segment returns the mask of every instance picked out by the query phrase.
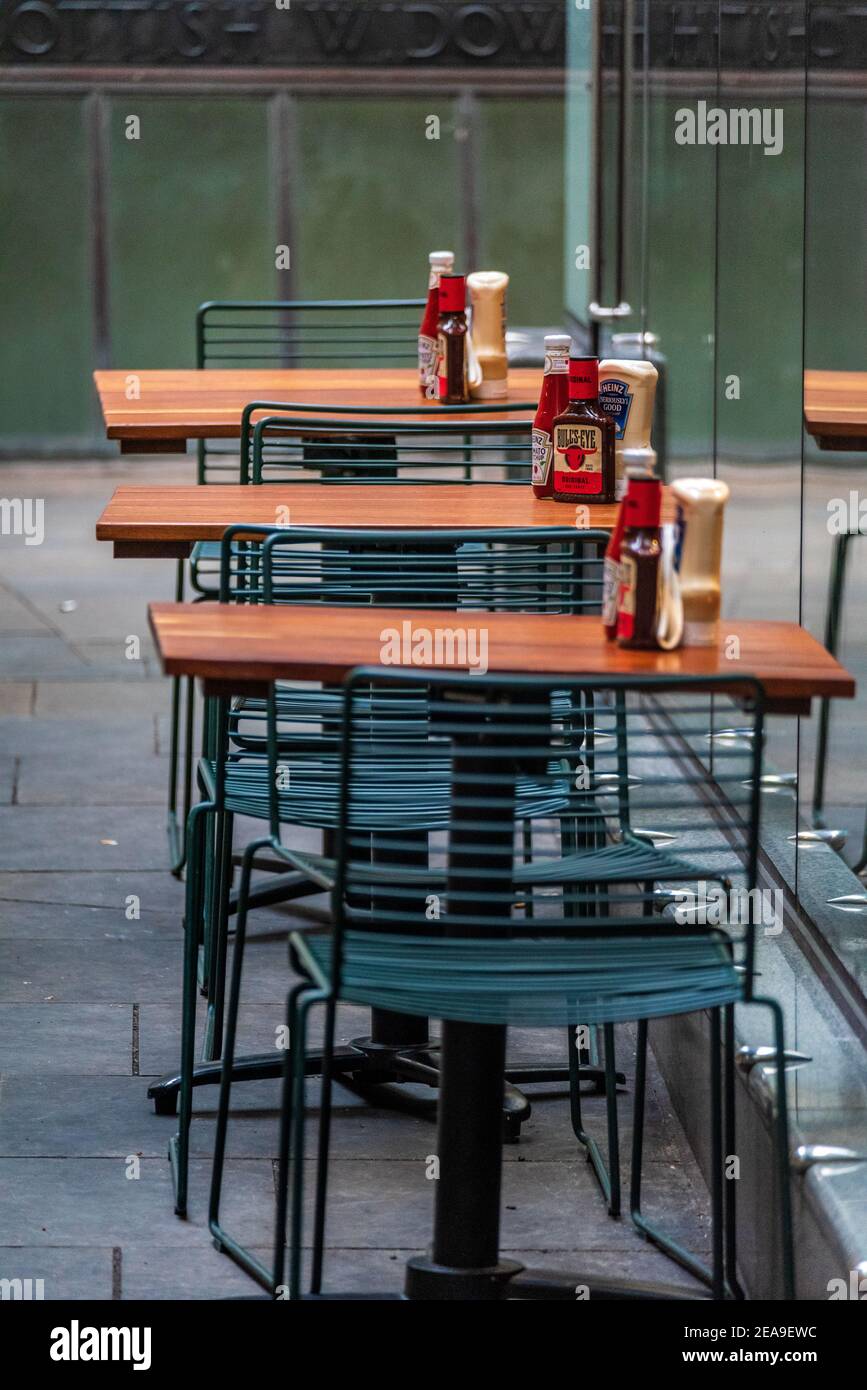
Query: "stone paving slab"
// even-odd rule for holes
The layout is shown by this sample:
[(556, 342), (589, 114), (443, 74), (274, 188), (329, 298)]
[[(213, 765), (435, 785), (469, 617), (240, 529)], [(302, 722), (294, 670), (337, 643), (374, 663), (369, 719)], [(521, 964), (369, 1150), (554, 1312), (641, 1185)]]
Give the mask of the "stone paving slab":
[[(177, 1066), (184, 887), (167, 873), (164, 800), (170, 686), (158, 674), (144, 616), (147, 600), (173, 596), (174, 564), (151, 561), (118, 562), (92, 539), (95, 518), (118, 482), (141, 480), (141, 461), (10, 469), (13, 491), (46, 497), (46, 541), (38, 550), (3, 548), (0, 563), (8, 604), (0, 600), (0, 1100), (0, 1277), (45, 1279), (45, 1297), (206, 1299), (256, 1296), (256, 1288), (212, 1243), (206, 1220), (217, 1089), (199, 1088), (194, 1099), (190, 1220), (174, 1218), (165, 1149), (176, 1119), (156, 1116), (145, 1094), (151, 1079)], [(428, 1245), (434, 1183), (424, 1176), (437, 1137), (431, 1120), (368, 1104), (335, 1086), (327, 1286), (400, 1291), (405, 1259)], [(591, 1171), (572, 1134), (563, 1086), (529, 1087), (533, 1109), (519, 1144), (504, 1148), (503, 1252), (551, 1268), (689, 1283), (688, 1277), (639, 1238), (628, 1221), (610, 1222)], [(225, 1189), (225, 1223), (267, 1259), (271, 1251), (279, 1083), (235, 1086)], [(238, 1050), (274, 1051), (288, 985), (287, 930), (321, 920), (326, 899), (319, 897), (252, 916)], [(648, 1106), (646, 1201), (693, 1250), (707, 1247), (707, 1195), (653, 1065)], [(512, 1033), (509, 1058), (562, 1064), (568, 1044), (565, 1030)], [(368, 1011), (349, 1007), (338, 1011), (338, 1044), (368, 1032)], [(189, 481), (191, 465), (155, 459), (146, 464), (153, 482)], [(605, 1133), (604, 1100), (590, 1095), (583, 1101), (586, 1124), (602, 1140)], [(320, 1083), (308, 1081), (307, 1154), (313, 1155)], [(631, 1091), (619, 1097), (624, 1178), (627, 1172)], [(619, 1029), (618, 1064), (632, 1071), (634, 1034)], [(126, 660), (124, 638), (141, 635), (141, 661)], [(237, 818), (237, 844), (262, 826)], [(322, 1035), (322, 1010), (311, 1019), (311, 1047)], [(133, 896), (141, 916), (126, 917)], [(206, 1010), (199, 1000), (199, 1040)]]
[(0, 870), (0, 916), (5, 912), (4, 904), (27, 904), (62, 905), (124, 909), (128, 895), (138, 896), (142, 913), (166, 913), (172, 915), (176, 924), (180, 923), (183, 911), (184, 887), (166, 871), (167, 860), (157, 868), (150, 870), (129, 870), (125, 872), (80, 871), (52, 869), (22, 873)]
[(0, 717), (32, 714), (35, 703), (37, 684), (33, 681), (23, 680), (15, 681), (7, 679), (0, 679)]
[(166, 849), (162, 818), (150, 808), (125, 806), (76, 807), (72, 813), (67, 808), (16, 806), (0, 808), (0, 869), (70, 869), (127, 870), (164, 868), (166, 861)]
[(86, 1072), (101, 1075), (128, 1075), (132, 1072), (133, 1008), (130, 1004), (30, 1004), (12, 1003), (0, 1005), (0, 1056), (3, 1074), (49, 1074)]

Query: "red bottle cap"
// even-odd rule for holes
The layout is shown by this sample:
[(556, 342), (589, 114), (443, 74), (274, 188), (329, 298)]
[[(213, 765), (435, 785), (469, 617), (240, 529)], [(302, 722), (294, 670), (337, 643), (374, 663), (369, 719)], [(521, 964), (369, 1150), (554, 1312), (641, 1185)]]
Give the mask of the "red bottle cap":
[(599, 392), (599, 359), (595, 357), (579, 357), (571, 356), (569, 363), (569, 400), (588, 400), (597, 399)]
[(628, 488), (624, 503), (624, 529), (655, 528), (660, 526), (661, 506), (661, 480), (653, 477), (629, 477)]
[(439, 310), (441, 315), (449, 313), (464, 312), (466, 304), (466, 289), (465, 276), (454, 274), (441, 275), (439, 283)]

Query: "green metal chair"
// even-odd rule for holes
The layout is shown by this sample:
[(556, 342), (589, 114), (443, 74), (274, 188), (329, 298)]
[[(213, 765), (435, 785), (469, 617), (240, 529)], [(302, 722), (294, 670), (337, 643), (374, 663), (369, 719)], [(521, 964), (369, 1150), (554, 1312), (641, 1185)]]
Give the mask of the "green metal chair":
[[(354, 367), (373, 361), (383, 366), (411, 366), (417, 359), (417, 328), (425, 299), (383, 300), (209, 301), (198, 306), (195, 325), (196, 365), (197, 369), (262, 368), (322, 365)], [(170, 722), (170, 775), (167, 831), (172, 872), (180, 877), (186, 860), (183, 832), (191, 806), (191, 756), (194, 716), (194, 686), (190, 681), (182, 692), (181, 680), (173, 680)], [(197, 440), (197, 482), (203, 483), (247, 481), (247, 450), (242, 431), (241, 448), (227, 440)], [(183, 600), (187, 573), (193, 594), (203, 598), (216, 598), (219, 579), (219, 544), (204, 542), (194, 546), (189, 563), (177, 562), (176, 601)], [(182, 762), (185, 776), (179, 782)]]
[[(601, 599), (602, 557), (608, 533), (567, 528), (522, 530), (388, 531), (250, 527), (231, 527), (224, 536), (221, 601), (248, 603), (375, 605), (467, 612), (599, 613)], [(197, 983), (207, 980), (206, 1059), (219, 1057), (222, 1040), (225, 966), (231, 902), (233, 824), (236, 815), (269, 820), (267, 709), (252, 701), (210, 701), (205, 723), (206, 753), (197, 766), (203, 800), (191, 810), (185, 920), (186, 954), (181, 1068), (179, 1074), (152, 1086), (148, 1093), (161, 1112), (173, 1109), (179, 1091), (179, 1130), (171, 1150), (179, 1213), (186, 1207), (188, 1140), (193, 1086), (218, 1079), (219, 1069), (193, 1071)], [(323, 831), (323, 854), (284, 850), (282, 859), (291, 872), (270, 883), (256, 901), (259, 905), (321, 892), (330, 879), (329, 838), (336, 829), (339, 782), (337, 739), (344, 697), (340, 688), (319, 690), (280, 684), (273, 698), (280, 717), (279, 748), (287, 784), (279, 799), (283, 822)], [(426, 858), (431, 807), (441, 814), (443, 767), (436, 763), (422, 787), (405, 787), (405, 816), (420, 816), (413, 852), (415, 859)], [(435, 1069), (426, 1064), (427, 1035), (419, 1035), (412, 1047), (396, 1047), (388, 1065), (398, 1079), (436, 1079)], [(523, 807), (525, 854), (533, 852), (529, 822), (543, 814), (556, 814), (556, 803), (538, 803), (531, 795)], [(415, 704), (395, 732), (413, 732), (420, 717)], [(530, 1108), (517, 1092), (512, 1115), (517, 1129)], [(346, 1060), (361, 1074), (365, 1057), (358, 1050)], [(520, 1072), (520, 1080), (550, 1078)]]
[[(835, 536), (833, 545), (830, 580), (825, 622), (824, 646), (835, 657), (838, 651), (845, 586), (846, 569), (851, 541), (862, 532), (850, 531)], [(826, 698), (820, 701), (812, 805), (812, 824), (819, 829), (826, 829), (826, 820), (824, 812), (828, 748), (830, 732), (831, 701)], [(852, 870), (857, 876), (867, 872), (867, 813), (865, 820), (859, 857)]]
[[(325, 869), (334, 912), (331, 935), (296, 931), (289, 942), (292, 961), (303, 977), (288, 995), (274, 1262), (267, 1267), (222, 1226), (220, 1205), (252, 862), (260, 844), (296, 863), (280, 836), (284, 816), (275, 773), (283, 756), (277, 698), (268, 699), (269, 835), (245, 848), (221, 1084), (210, 1213), (214, 1241), (271, 1294), (284, 1290), (287, 1231), (289, 1297), (302, 1297), (304, 1106), (308, 1018), (314, 1005), (325, 1006), (325, 1034), (309, 1296), (321, 1298), (332, 1082), (341, 1069), (331, 1065), (337, 1003), (361, 1004), (482, 1027), (460, 1037), (483, 1045), (508, 1026), (542, 1028), (640, 1021), (633, 1169), (633, 1214), (642, 1232), (708, 1283), (713, 1298), (737, 1297), (734, 1184), (724, 1178), (723, 1155), (735, 1152), (734, 1105), (723, 1101), (720, 1015), (738, 1003), (763, 1005), (772, 1013), (778, 1058), (774, 1133), (784, 1296), (794, 1297), (783, 1027), (779, 1004), (754, 992), (758, 834), (763, 712), (762, 688), (750, 678), (511, 678), (368, 668), (353, 673), (345, 683), (335, 861)], [(712, 1262), (707, 1271), (640, 1215), (640, 1180), (643, 1143), (644, 1051), (648, 1019), (710, 1011)], [(487, 1148), (496, 1172), (455, 1174), (444, 1197), (447, 1159), (441, 1145), (455, 1143), (455, 1107), (440, 1113), (440, 1172), (432, 1254), (409, 1277), (444, 1282), (454, 1249), (467, 1250), (467, 1234), (457, 1230), (462, 1180), (489, 1205), (500, 1189), (497, 1146)], [(654, 913), (657, 885), (684, 882), (726, 881), (746, 897), (743, 926), (684, 923)], [(443, 836), (438, 855), (422, 865), (406, 865), (408, 776), (418, 786), (430, 758), (438, 760), (442, 781), (436, 812), (419, 796), (414, 803)], [(735, 695), (756, 730), (746, 774), (740, 750), (720, 748), (707, 755), (708, 690), (718, 702)], [(557, 818), (529, 860), (522, 851), (522, 803), (528, 781), (541, 802), (557, 806)], [(496, 1267), (515, 1295), (545, 1286), (528, 1273)], [(390, 833), (389, 854), (371, 863), (370, 826)], [(409, 706), (419, 715), (410, 738), (395, 733)], [(661, 848), (640, 827), (647, 818), (671, 841)], [(454, 1101), (466, 1125), (474, 1125), (472, 1096)], [(604, 848), (593, 845), (601, 816), (608, 830)], [(564, 754), (570, 768), (567, 791), (563, 785)], [(453, 1289), (426, 1297), (461, 1297)]]
[[(475, 402), (460, 406), (419, 406), (418, 410), (368, 407), (353, 411), (353, 419), (346, 419), (347, 407), (264, 401), (251, 401), (242, 414), (239, 448), (221, 442), (215, 465), (209, 465), (209, 441), (199, 441), (199, 482), (208, 483), (220, 476), (243, 483), (300, 478), (319, 481), (394, 482), (417, 480), (418, 415), (431, 420), (423, 432), (427, 447), (427, 473), (439, 471), (465, 482), (482, 481), (493, 475), (530, 483), (530, 433), (535, 402), (512, 402), (507, 405)], [(192, 758), (195, 699), (194, 682), (173, 679), (170, 730), (168, 833), (172, 872), (179, 877), (187, 860), (183, 834), (192, 803)], [(218, 317), (209, 328), (208, 314), (234, 306), (203, 305), (197, 323), (197, 360), (202, 368), (208, 365), (208, 350), (213, 349), (211, 364), (226, 365), (228, 346), (243, 347), (242, 362), (271, 360), (273, 339), (263, 339), (264, 360), (253, 355), (254, 340), (238, 327), (239, 340), (227, 345), (218, 335), (227, 328)], [(190, 585), (198, 600), (217, 597), (220, 553), (219, 542), (199, 542), (193, 549), (189, 565)], [(399, 304), (418, 309), (422, 301), (354, 301), (322, 304), (327, 309), (362, 311), (386, 307), (391, 314)], [(284, 424), (298, 422), (298, 448), (285, 472), (276, 474), (272, 452), (287, 454)], [(360, 338), (349, 338), (349, 345), (370, 346), (374, 326), (359, 321)], [(186, 561), (178, 561), (175, 600), (184, 599)], [(411, 415), (414, 427), (406, 441), (395, 439), (395, 428)], [(395, 425), (369, 422), (360, 432), (357, 417), (388, 415)], [(431, 470), (431, 458), (437, 463), (437, 435), (446, 428), (448, 447), (440, 447), (438, 466)], [(527, 420), (500, 420), (505, 411), (528, 410)], [(457, 415), (473, 417), (458, 432), (451, 417)], [(310, 303), (269, 306), (288, 313), (295, 307), (310, 308)], [(254, 417), (260, 416), (255, 437), (258, 461), (254, 460)], [(321, 414), (324, 423), (311, 425), (309, 416)], [(309, 347), (328, 348), (327, 342)], [(325, 351), (326, 361), (337, 364)]]

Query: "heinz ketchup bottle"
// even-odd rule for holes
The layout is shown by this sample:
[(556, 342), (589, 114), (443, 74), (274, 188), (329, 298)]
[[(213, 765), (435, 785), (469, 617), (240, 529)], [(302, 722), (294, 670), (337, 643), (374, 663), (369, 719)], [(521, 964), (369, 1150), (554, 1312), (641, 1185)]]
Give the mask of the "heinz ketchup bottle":
[(455, 256), (453, 251), (434, 251), (429, 254), (430, 269), (427, 300), (418, 337), (418, 354), (419, 384), (422, 395), (429, 399), (437, 399), (437, 327), (439, 316), (439, 282), (441, 274), (449, 274), (453, 272)]
[(571, 339), (568, 334), (545, 335), (545, 360), (542, 387), (532, 432), (532, 489), (537, 498), (551, 497), (553, 488), (552, 460), (553, 456), (552, 433), (553, 420), (565, 410), (568, 402), (568, 373)]

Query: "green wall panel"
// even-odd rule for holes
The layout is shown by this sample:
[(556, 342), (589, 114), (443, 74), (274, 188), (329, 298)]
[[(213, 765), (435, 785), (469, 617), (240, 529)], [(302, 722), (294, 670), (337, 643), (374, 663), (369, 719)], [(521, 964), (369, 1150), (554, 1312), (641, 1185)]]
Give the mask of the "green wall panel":
[[(453, 103), (443, 97), (418, 100), (352, 100), (332, 98), (299, 100), (297, 130), (298, 165), (293, 202), (298, 247), (296, 288), (305, 297), (415, 297), (426, 293), (428, 251), (453, 246), (460, 256), (460, 210)], [(426, 117), (439, 116), (440, 139), (426, 139)]]
[(489, 98), (479, 103), (481, 126), (476, 176), (479, 194), (479, 243), (480, 269), (498, 269), (510, 273), (508, 312), (512, 324), (536, 325), (560, 323), (563, 315), (564, 273), (562, 252), (564, 196), (563, 173), (564, 105), (560, 99), (515, 101)]
[[(118, 367), (156, 368), (194, 365), (194, 318), (197, 305), (207, 298), (274, 297), (277, 273), (267, 165), (266, 102), (234, 99), (144, 99), (131, 94), (112, 103), (111, 200), (111, 285), (113, 360)], [(141, 139), (132, 140), (125, 137), (126, 117), (132, 113), (141, 117)]]
[(0, 290), (4, 327), (0, 349), (0, 435), (11, 442), (27, 436), (51, 435), (62, 441), (88, 437), (92, 430), (90, 289), (88, 277), (86, 143), (81, 99), (0, 100)]

